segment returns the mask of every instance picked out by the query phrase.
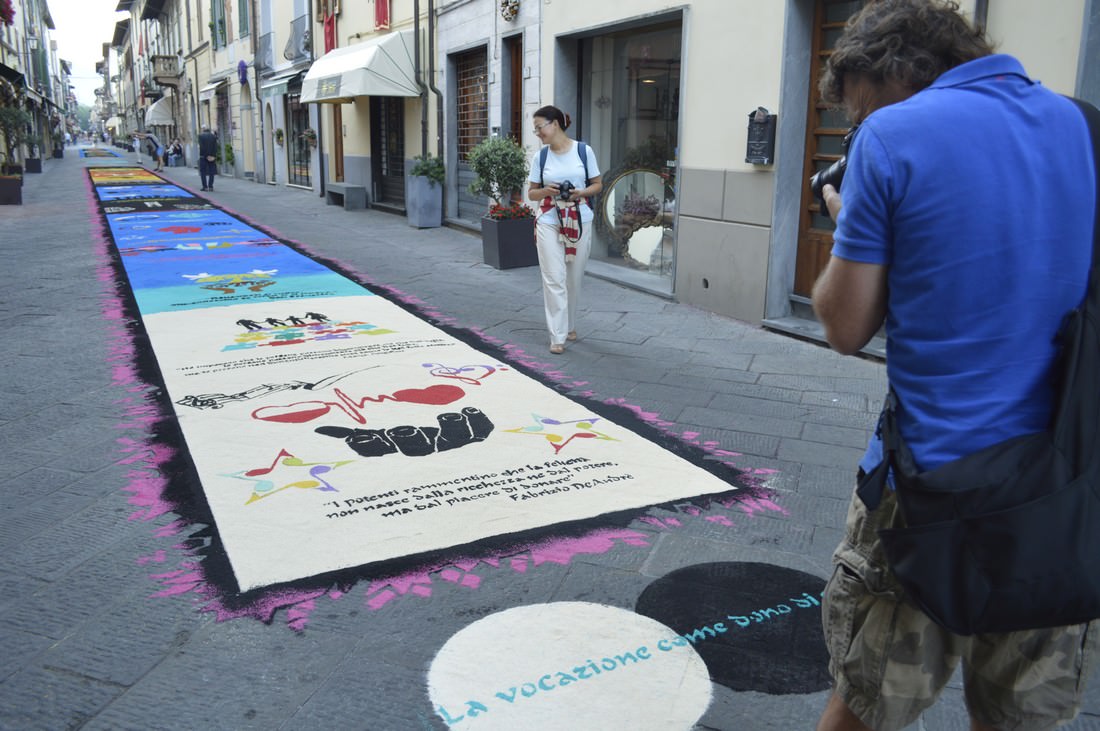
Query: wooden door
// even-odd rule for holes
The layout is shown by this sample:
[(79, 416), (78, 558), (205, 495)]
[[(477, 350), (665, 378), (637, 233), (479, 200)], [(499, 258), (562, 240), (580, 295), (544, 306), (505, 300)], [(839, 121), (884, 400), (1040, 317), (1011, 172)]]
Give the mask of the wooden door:
[(508, 126), (503, 130), (504, 134), (522, 143), (523, 85), (523, 60), (524, 52), (522, 35), (517, 35), (505, 40), (505, 46), (509, 67), (509, 83), (508, 96), (506, 100), (506, 114), (504, 118)]
[(814, 283), (829, 260), (833, 239), (834, 222), (822, 212), (810, 189), (809, 180), (814, 173), (826, 168), (843, 155), (842, 142), (850, 124), (843, 112), (827, 108), (820, 100), (817, 87), (824, 65), (844, 28), (847, 19), (863, 6), (867, 0), (816, 0), (811, 68), (811, 85), (809, 103), (799, 230), (794, 288), (794, 294), (809, 297)]

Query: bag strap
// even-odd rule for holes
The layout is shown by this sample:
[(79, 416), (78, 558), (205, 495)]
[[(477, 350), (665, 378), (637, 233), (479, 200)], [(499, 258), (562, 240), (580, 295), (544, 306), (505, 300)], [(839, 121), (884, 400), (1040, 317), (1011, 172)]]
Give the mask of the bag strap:
[(587, 160), (587, 145), (582, 141), (577, 140), (577, 149), (583, 165), (585, 176), (585, 186), (587, 187), (590, 183)]
[(1097, 274), (1098, 266), (1100, 259), (1100, 110), (1090, 103), (1080, 99), (1069, 97), (1078, 107), (1084, 116), (1089, 129), (1092, 142), (1097, 196), (1096, 220), (1094, 228), (1094, 238), (1089, 297), (1097, 298), (1100, 287)]

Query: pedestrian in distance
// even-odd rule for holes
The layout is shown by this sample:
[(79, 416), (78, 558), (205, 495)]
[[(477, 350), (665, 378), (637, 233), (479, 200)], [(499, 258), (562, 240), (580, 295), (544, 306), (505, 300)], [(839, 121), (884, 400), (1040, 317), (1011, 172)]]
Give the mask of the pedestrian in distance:
[(571, 122), (570, 117), (554, 106), (544, 106), (533, 114), (534, 133), (543, 145), (532, 159), (529, 175), (528, 199), (539, 202), (539, 213), (535, 224), (536, 241), (551, 353), (563, 354), (566, 341), (576, 341), (576, 315), (585, 267), (590, 254), (594, 213), (589, 199), (602, 190), (602, 181), (596, 155), (590, 146), (569, 137), (566, 132)]
[[(1049, 379), (1057, 353), (1053, 339), (1064, 316), (1083, 301), (1090, 264), (1097, 195), (1088, 126), (1076, 104), (1031, 80), (1015, 57), (995, 54), (989, 42), (947, 0), (881, 0), (868, 4), (849, 21), (827, 62), (819, 87), (826, 103), (846, 110), (853, 125), (842, 182), (821, 186), (824, 203), (836, 223), (832, 254), (811, 295), (831, 347), (845, 354), (855, 354), (886, 324), (888, 378), (896, 403), (897, 424), (920, 471), (932, 470), (1007, 439), (1044, 430), (1050, 420), (1054, 390)], [(904, 488), (896, 483), (875, 503), (853, 493), (844, 538), (834, 554), (834, 571), (823, 595), (822, 617), (835, 689), (818, 724), (818, 731), (897, 730), (912, 724), (935, 701), (960, 663), (972, 731), (1044, 731), (1075, 717), (1099, 641), (1097, 623), (961, 636), (934, 622), (901, 587), (885, 555), (880, 531), (906, 526)], [(860, 479), (883, 461), (883, 445), (876, 431), (860, 464)]]
[(182, 141), (178, 137), (173, 139), (167, 150), (167, 157), (169, 166), (174, 167), (182, 165), (183, 149)]
[(203, 126), (198, 138), (199, 152), (199, 169), (202, 191), (213, 191), (214, 181), (218, 148), (218, 140), (215, 134), (211, 131), (209, 126)]

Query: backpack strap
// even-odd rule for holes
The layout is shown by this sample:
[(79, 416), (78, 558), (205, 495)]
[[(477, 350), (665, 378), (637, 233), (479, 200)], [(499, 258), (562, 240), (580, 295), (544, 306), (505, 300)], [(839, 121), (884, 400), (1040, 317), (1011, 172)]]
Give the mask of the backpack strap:
[[(587, 144), (581, 141), (577, 141), (577, 149), (584, 168), (585, 176), (585, 186), (587, 187), (590, 183), (587, 160)], [(549, 150), (549, 146), (543, 146), (540, 150), (539, 156), (540, 176), (540, 187), (545, 187), (544, 176), (544, 170)]]

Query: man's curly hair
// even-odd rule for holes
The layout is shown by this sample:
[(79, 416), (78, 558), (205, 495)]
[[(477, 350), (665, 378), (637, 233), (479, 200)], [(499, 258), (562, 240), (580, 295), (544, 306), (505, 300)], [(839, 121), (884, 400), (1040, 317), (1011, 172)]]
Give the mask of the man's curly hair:
[(854, 72), (864, 75), (874, 83), (892, 79), (917, 92), (927, 87), (941, 74), (958, 65), (993, 53), (993, 49), (983, 32), (972, 27), (959, 12), (959, 5), (953, 0), (873, 0), (849, 20), (828, 61), (819, 84), (819, 90), (824, 101), (834, 107), (843, 104), (844, 78)]

